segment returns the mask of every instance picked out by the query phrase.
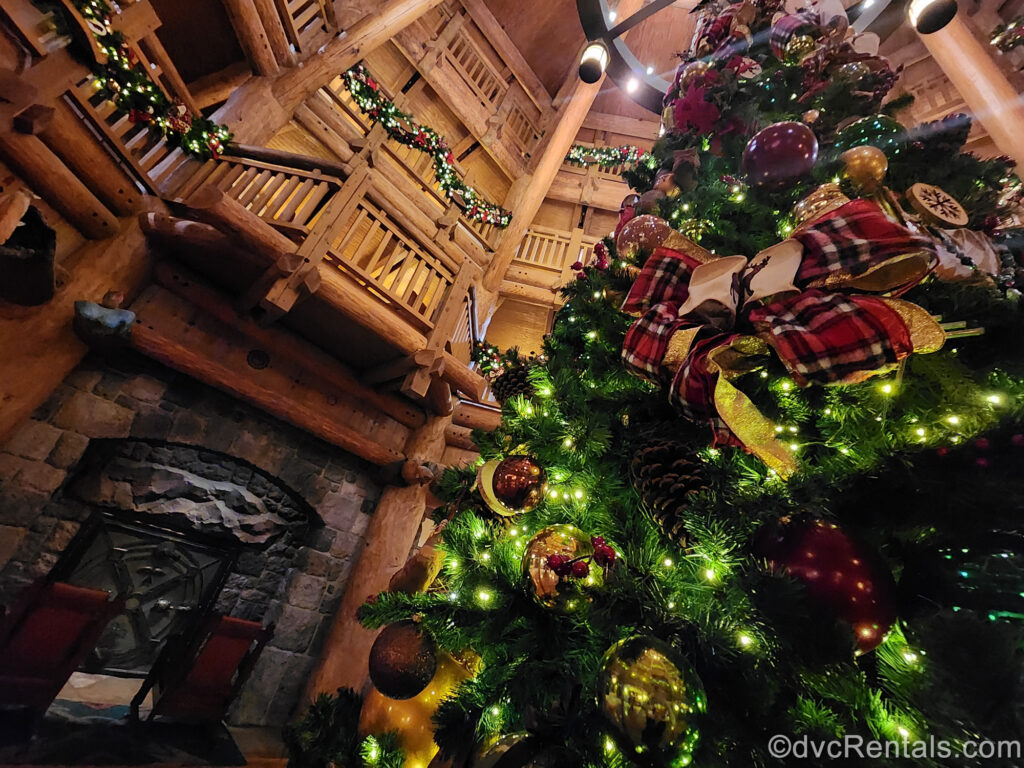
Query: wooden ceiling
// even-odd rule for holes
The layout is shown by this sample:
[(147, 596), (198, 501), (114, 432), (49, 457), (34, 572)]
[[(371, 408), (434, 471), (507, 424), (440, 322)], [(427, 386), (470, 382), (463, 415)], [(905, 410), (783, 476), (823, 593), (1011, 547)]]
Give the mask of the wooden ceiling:
[[(585, 39), (574, 0), (535, 0), (526, 4), (521, 0), (486, 0), (488, 6), (552, 96), (556, 93), (573, 66)], [(627, 33), (625, 40), (643, 65), (651, 67), (666, 80), (670, 78), (678, 62), (677, 52), (687, 49), (692, 38), (694, 18), (689, 12), (696, 0), (680, 0), (673, 5), (655, 14)], [(658, 119), (655, 115), (637, 105), (612, 82), (607, 82), (594, 107), (595, 111), (649, 120)], [(609, 0), (610, 7), (617, 8), (619, 0)]]

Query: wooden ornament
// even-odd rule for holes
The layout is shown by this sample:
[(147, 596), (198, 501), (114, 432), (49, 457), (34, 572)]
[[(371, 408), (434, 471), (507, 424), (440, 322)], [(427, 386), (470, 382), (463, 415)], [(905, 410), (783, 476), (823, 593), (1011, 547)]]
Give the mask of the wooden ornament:
[(969, 219), (968, 215), (959, 202), (939, 187), (922, 183), (915, 183), (905, 193), (907, 199), (913, 209), (921, 216), (925, 223), (945, 228), (955, 228), (967, 226)]

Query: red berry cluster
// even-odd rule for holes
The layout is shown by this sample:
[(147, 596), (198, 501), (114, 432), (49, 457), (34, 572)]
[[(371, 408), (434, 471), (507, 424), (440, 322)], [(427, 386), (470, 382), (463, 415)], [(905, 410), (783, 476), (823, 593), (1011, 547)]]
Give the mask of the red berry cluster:
[(547, 557), (547, 564), (560, 578), (584, 578), (590, 574), (590, 560), (603, 567), (607, 568), (614, 565), (617, 555), (614, 549), (600, 536), (594, 536), (591, 540), (594, 550), (593, 556), (574, 558), (561, 554), (553, 554)]

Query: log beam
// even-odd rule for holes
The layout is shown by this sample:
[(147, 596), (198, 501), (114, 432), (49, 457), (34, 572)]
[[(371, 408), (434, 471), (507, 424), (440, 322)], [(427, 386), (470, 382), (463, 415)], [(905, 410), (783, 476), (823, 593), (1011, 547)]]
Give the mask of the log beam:
[(321, 382), (296, 380), (293, 370), (273, 365), (257, 371), (246, 366), (247, 344), (225, 344), (214, 323), (204, 322), (192, 307), (163, 289), (151, 287), (130, 307), (138, 318), (131, 332), (131, 347), (170, 367), (253, 405), (315, 436), (380, 466), (405, 461), (405, 454), (390, 441), (384, 442), (381, 429), (372, 438), (366, 430), (351, 426), (342, 418), (355, 416), (352, 399), (339, 392), (332, 404)]
[(418, 428), (426, 422), (426, 416), (404, 399), (381, 393), (363, 385), (354, 373), (340, 362), (314, 345), (279, 327), (264, 328), (254, 321), (237, 313), (228, 300), (191, 271), (162, 261), (155, 267), (155, 278), (158, 283), (200, 309), (220, 323), (245, 335), (274, 358), (290, 360), (331, 386), (349, 394), (356, 400), (370, 405), (389, 417), (409, 428)]
[(279, 75), (280, 70), (254, 0), (223, 0), (223, 4), (240, 44), (255, 74), (265, 76)]
[(273, 0), (254, 0), (259, 19), (266, 34), (270, 47), (279, 66), (283, 68), (294, 67), (297, 63), (297, 57), (290, 44), (281, 19), (280, 13)]
[(119, 232), (119, 224), (113, 213), (102, 204), (67, 166), (38, 137), (12, 132), (0, 133), (0, 155), (6, 164), (13, 169), (30, 188), (44, 199), (86, 237), (97, 240), (112, 237)]
[(141, 204), (141, 195), (132, 179), (119, 167), (86, 127), (81, 118), (73, 112), (65, 101), (59, 100), (54, 103), (52, 119), (47, 127), (40, 132), (40, 138), (110, 210), (121, 216), (128, 216), (137, 212)]
[(452, 424), (470, 429), (481, 429), (487, 431), (493, 431), (500, 425), (502, 417), (501, 410), (495, 407), (462, 400), (459, 402), (454, 411)]

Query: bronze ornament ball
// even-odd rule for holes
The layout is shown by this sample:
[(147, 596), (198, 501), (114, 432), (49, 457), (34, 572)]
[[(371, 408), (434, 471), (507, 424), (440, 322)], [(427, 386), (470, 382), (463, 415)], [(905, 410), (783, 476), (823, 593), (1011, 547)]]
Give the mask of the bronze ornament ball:
[(693, 83), (696, 79), (704, 76), (711, 67), (710, 62), (699, 59), (694, 61), (686, 63), (680, 67), (678, 79), (681, 94), (684, 95), (689, 85)]
[(591, 599), (585, 591), (600, 586), (604, 583), (604, 570), (591, 563), (587, 575), (581, 578), (559, 576), (549, 565), (549, 557), (556, 554), (571, 559), (593, 557), (594, 549), (590, 537), (576, 527), (566, 524), (556, 524), (542, 529), (532, 536), (527, 544), (523, 555), (522, 566), (523, 575), (536, 601), (545, 607), (569, 613), (579, 609)]
[(840, 158), (844, 165), (844, 172), (846, 176), (859, 191), (870, 194), (878, 190), (881, 186), (888, 168), (888, 161), (884, 151), (872, 145), (864, 145), (851, 148), (843, 153)]
[(801, 119), (805, 124), (811, 125), (815, 123), (820, 117), (821, 112), (817, 109), (809, 109), (802, 114)]
[(400, 621), (385, 627), (372, 645), (369, 657), (369, 674), (375, 688), (388, 698), (400, 700), (411, 699), (423, 691), (433, 678), (437, 668), (436, 646), (432, 638), (421, 631), (414, 621)]
[(617, 642), (605, 654), (598, 685), (599, 708), (618, 736), (620, 740), (639, 753), (653, 752), (661, 762), (679, 766), (688, 766), (700, 737), (699, 722), (707, 707), (703, 685), (692, 668), (679, 653), (665, 642), (649, 636), (635, 636)]
[(487, 506), (497, 515), (508, 517), (532, 510), (542, 501), (547, 487), (547, 480), (545, 471), (533, 458), (525, 455), (514, 455), (501, 459), (495, 459), (484, 463), (478, 473), (478, 489)]

